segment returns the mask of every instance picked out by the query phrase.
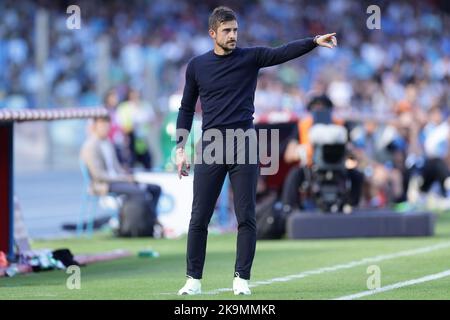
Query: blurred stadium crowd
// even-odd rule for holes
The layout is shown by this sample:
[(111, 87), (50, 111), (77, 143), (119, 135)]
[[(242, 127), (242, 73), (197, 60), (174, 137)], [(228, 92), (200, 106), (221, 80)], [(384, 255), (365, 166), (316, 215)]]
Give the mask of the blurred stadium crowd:
[[(289, 111), (300, 116), (305, 110), (311, 93), (327, 93), (338, 111), (356, 111), (370, 119), (372, 115), (384, 115), (388, 122), (379, 123), (372, 121), (356, 122), (349, 127), (354, 146), (362, 152), (361, 159), (367, 159), (366, 175), (375, 177), (377, 186), (392, 185), (397, 199), (404, 200), (407, 171), (422, 158), (439, 157), (448, 163), (448, 121), (450, 98), (450, 18), (448, 5), (441, 1), (376, 1), (381, 9), (381, 30), (371, 30), (366, 27), (367, 8), (374, 1), (350, 1), (346, 0), (320, 1), (255, 0), (225, 2), (239, 14), (239, 46), (276, 46), (295, 39), (336, 31), (338, 39), (338, 50), (320, 49), (300, 59), (261, 71), (255, 98), (256, 118), (271, 111)], [(107, 95), (113, 109), (119, 106), (119, 117), (113, 130), (117, 133), (132, 131), (132, 117), (127, 115), (127, 105), (134, 99), (142, 99), (149, 125), (160, 126), (165, 115), (176, 110), (184, 81), (184, 68), (189, 58), (212, 49), (207, 32), (207, 20), (212, 8), (223, 3), (215, 0), (188, 1), (176, 0), (133, 1), (133, 6), (125, 1), (76, 1), (81, 9), (82, 24), (80, 30), (69, 30), (66, 26), (66, 8), (73, 3), (65, 1), (20, 1), (6, 0), (0, 2), (0, 108), (38, 108), (38, 94), (46, 86), (49, 93), (45, 107), (91, 106), (103, 104)], [(42, 70), (37, 70), (35, 57), (38, 44), (33, 30), (39, 7), (48, 10), (50, 23), (48, 56)], [(109, 62), (103, 84), (99, 83), (98, 62), (105, 57)], [(108, 39), (106, 56), (97, 45), (101, 39)], [(145, 168), (151, 166), (151, 158), (142, 160)], [(124, 137), (115, 140), (120, 146)], [(426, 142), (431, 137), (438, 143)], [(114, 88), (112, 93), (103, 88)]]
[[(368, 2), (343, 0), (323, 2), (269, 0), (265, 1), (231, 1), (231, 5), (239, 15), (239, 41), (241, 46), (258, 45), (275, 46), (294, 39), (327, 32), (337, 32), (340, 49), (335, 51), (324, 50), (263, 73), (258, 90), (256, 105), (257, 112), (275, 109), (291, 108), (296, 111), (303, 109), (305, 93), (317, 86), (324, 86), (337, 106), (377, 112), (391, 112), (398, 106), (398, 102), (405, 99), (415, 99), (420, 108), (426, 110), (436, 103), (448, 103), (448, 79), (450, 72), (450, 20), (432, 1), (391, 1), (379, 2), (382, 9), (381, 30), (369, 30), (366, 26)], [(7, 0), (0, 3), (0, 64), (4, 69), (0, 76), (1, 107), (15, 105), (36, 107), (35, 95), (41, 83), (34, 65), (35, 35), (33, 31), (34, 18), (38, 8), (48, 8), (51, 13), (50, 43), (49, 58), (45, 66), (44, 80), (50, 84), (51, 98), (50, 104), (55, 107), (99, 104), (103, 98), (96, 93), (96, 41), (105, 34), (111, 38), (110, 86), (129, 85), (138, 90), (144, 90), (144, 65), (149, 64), (158, 81), (158, 98), (170, 95), (182, 87), (182, 66), (193, 56), (209, 50), (211, 45), (207, 32), (207, 17), (217, 1), (184, 1), (176, 0), (134, 1), (132, 6), (122, 1), (79, 1), (83, 27), (79, 30), (66, 29), (66, 1), (15, 1)], [(167, 103), (158, 107), (162, 110), (167, 109)]]

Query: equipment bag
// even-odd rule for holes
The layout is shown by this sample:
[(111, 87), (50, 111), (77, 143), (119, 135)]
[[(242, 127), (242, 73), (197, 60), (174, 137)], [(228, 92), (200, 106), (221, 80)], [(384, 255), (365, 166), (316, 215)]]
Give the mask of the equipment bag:
[(119, 219), (119, 230), (118, 235), (122, 237), (153, 237), (155, 222), (156, 224), (156, 213), (155, 209), (150, 207), (149, 200), (143, 197), (132, 196), (125, 199), (120, 212)]
[(286, 227), (285, 227), (287, 215), (288, 213), (284, 211), (281, 203), (276, 201), (276, 197), (270, 196), (267, 199), (263, 200), (261, 204), (256, 208), (256, 217), (257, 239), (278, 239), (282, 238), (285, 233)]

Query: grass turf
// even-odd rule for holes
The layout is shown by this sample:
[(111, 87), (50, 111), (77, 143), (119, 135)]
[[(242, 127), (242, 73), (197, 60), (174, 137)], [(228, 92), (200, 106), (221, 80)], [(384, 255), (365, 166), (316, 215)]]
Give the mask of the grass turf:
[[(136, 239), (118, 239), (105, 234), (97, 234), (91, 239), (66, 239), (50, 241), (35, 241), (32, 248), (69, 248), (76, 254), (101, 252), (120, 248), (132, 251), (134, 256), (117, 260), (92, 264), (81, 269), (81, 290), (69, 290), (66, 286), (66, 281), (69, 275), (61, 270), (21, 275), (10, 278), (0, 278), (0, 300), (9, 299), (224, 299), (243, 299), (235, 296), (230, 291), (191, 297), (178, 297), (175, 293), (184, 283), (186, 237), (178, 240)], [(432, 237), (311, 240), (292, 240), (258, 241), (251, 282), (267, 280), (345, 263), (370, 257), (429, 246), (437, 243), (450, 242), (450, 213), (439, 214), (437, 222), (436, 235)], [(244, 299), (331, 299), (367, 290), (366, 281), (369, 276), (365, 271), (371, 263), (362, 265), (340, 270), (327, 272), (285, 282), (275, 282), (268, 285), (260, 285), (252, 289), (253, 294)], [(387, 260), (376, 263), (381, 269), (381, 286), (417, 278), (450, 269), (450, 247), (430, 252)], [(235, 255), (235, 234), (218, 235), (210, 234), (208, 244), (206, 261), (201, 289), (206, 292), (221, 288), (231, 288)], [(362, 299), (450, 299), (450, 277), (445, 278), (410, 286), (368, 296)], [(152, 248), (160, 253), (160, 258), (141, 258), (137, 256), (138, 250)]]

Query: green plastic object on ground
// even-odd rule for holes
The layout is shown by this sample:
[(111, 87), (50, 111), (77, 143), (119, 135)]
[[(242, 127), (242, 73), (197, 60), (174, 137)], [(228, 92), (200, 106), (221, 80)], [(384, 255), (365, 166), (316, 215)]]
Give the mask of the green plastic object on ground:
[(150, 250), (142, 250), (138, 252), (138, 256), (141, 257), (152, 258), (156, 258), (160, 256), (159, 253), (153, 250), (149, 249)]

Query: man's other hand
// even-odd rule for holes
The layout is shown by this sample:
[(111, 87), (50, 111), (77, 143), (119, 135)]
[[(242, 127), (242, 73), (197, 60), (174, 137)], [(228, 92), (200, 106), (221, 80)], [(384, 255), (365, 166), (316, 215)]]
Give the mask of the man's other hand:
[(190, 165), (187, 159), (187, 157), (185, 153), (184, 148), (177, 148), (176, 153), (176, 163), (178, 174), (179, 180), (183, 176), (188, 176), (189, 174)]

